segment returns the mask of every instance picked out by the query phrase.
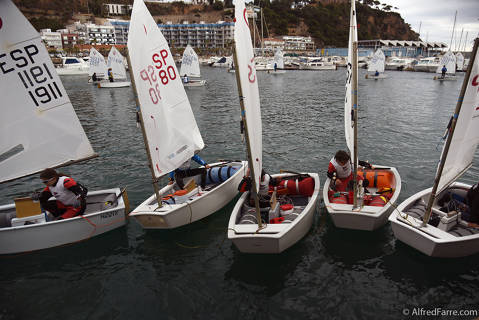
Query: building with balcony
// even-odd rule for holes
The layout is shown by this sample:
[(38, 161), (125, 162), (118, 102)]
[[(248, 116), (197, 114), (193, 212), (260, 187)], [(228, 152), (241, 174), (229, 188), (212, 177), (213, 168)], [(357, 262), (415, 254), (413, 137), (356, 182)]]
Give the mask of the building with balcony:
[(315, 49), (315, 45), (311, 37), (293, 36), (283, 36), (284, 46), (284, 50), (287, 51), (314, 51)]
[(173, 24), (170, 22), (158, 25), (163, 34), (171, 47), (186, 47), (189, 43), (192, 47), (199, 48), (224, 48), (232, 43), (234, 36), (234, 22), (229, 22), (219, 21), (216, 23), (206, 23), (202, 22), (195, 24), (189, 24), (187, 20), (180, 24)]
[(112, 45), (116, 44), (115, 32), (115, 28), (110, 25), (103, 25), (87, 24), (86, 27), (87, 36), (88, 38), (86, 44), (107, 44)]
[(129, 21), (124, 20), (112, 19), (108, 19), (108, 24), (112, 26), (113, 26), (116, 40), (116, 44), (125, 45), (127, 44), (128, 38), (129, 25)]
[(119, 4), (104, 4), (104, 8), (106, 13), (109, 15), (127, 15), (131, 14), (132, 6), (133, 5)]
[(41, 37), (45, 44), (47, 48), (63, 49), (62, 40), (61, 33), (59, 32), (52, 32), (51, 29), (41, 29), (40, 32)]

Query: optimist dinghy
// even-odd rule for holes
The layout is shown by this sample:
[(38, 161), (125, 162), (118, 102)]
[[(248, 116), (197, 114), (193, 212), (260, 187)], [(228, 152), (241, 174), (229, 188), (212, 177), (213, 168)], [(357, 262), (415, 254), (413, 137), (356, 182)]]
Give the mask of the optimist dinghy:
[(171, 229), (191, 223), (210, 215), (220, 209), (235, 197), (238, 192), (237, 187), (243, 177), (247, 165), (244, 161), (223, 162), (212, 164), (208, 170), (205, 188), (199, 187), (199, 176), (184, 180), (185, 188), (180, 190), (176, 183), (158, 189), (158, 179), (181, 166), (184, 162), (192, 158), (195, 153), (203, 148), (204, 144), (183, 85), (167, 42), (149, 12), (143, 0), (134, 0), (128, 40), (130, 76), (136, 92), (140, 123), (142, 127), (146, 150), (154, 183), (155, 193), (136, 208), (130, 214), (144, 229)]
[(451, 118), (447, 140), (443, 148), (433, 187), (419, 192), (411, 196), (398, 206), (398, 213), (393, 213), (389, 218), (395, 236), (401, 241), (429, 256), (450, 258), (468, 256), (479, 252), (479, 229), (463, 219), (462, 213), (473, 210), (467, 207), (466, 195), (471, 186), (455, 181), (471, 167), (476, 149), (479, 142), (479, 96), (477, 90), (477, 79), (479, 75), (479, 61), (477, 53), (479, 42), (477, 37), (471, 55), (471, 62), (468, 67), (454, 114)]
[[(368, 74), (365, 75), (365, 79), (375, 80), (388, 78), (387, 77), (384, 73), (385, 69), (385, 56), (382, 50), (378, 48), (373, 55), (369, 63), (368, 64)], [(375, 75), (377, 71), (378, 75)]]
[[(456, 74), (455, 76), (456, 68), (456, 56), (450, 50), (447, 52), (441, 57), (440, 62), (436, 70), (436, 74), (440, 74), (433, 77), (433, 80), (446, 81), (456, 81), (457, 79)], [(441, 75), (443, 66), (446, 66), (447, 71), (444, 77)]]
[(201, 75), (198, 56), (192, 47), (189, 44), (185, 49), (183, 54), (181, 67), (180, 72), (181, 77), (187, 76), (188, 81), (186, 83), (182, 77), (184, 87), (197, 87), (206, 85), (206, 80), (200, 79)]
[(235, 28), (234, 35), (235, 43), (234, 64), (236, 68), (236, 76), (240, 102), (242, 119), (245, 129), (252, 190), (244, 193), (235, 205), (228, 224), (228, 237), (241, 252), (250, 253), (280, 253), (292, 246), (305, 236), (312, 224), (320, 187), (318, 173), (284, 174), (271, 175), (273, 179), (278, 179), (279, 185), (276, 190), (272, 192), (271, 201), (266, 200), (266, 206), (260, 209), (258, 193), (262, 169), (262, 130), (259, 95), (252, 43), (245, 12), (246, 12), (244, 0), (237, 0), (235, 4)]
[(107, 67), (112, 69), (113, 77), (115, 81), (113, 82), (108, 81), (103, 81), (97, 84), (99, 88), (117, 88), (128, 87), (132, 84), (130, 81), (126, 81), (127, 77), (126, 76), (126, 72), (124, 64), (124, 58), (118, 50), (113, 46), (112, 46), (109, 53), (108, 58), (108, 62)]
[[(346, 193), (336, 192), (331, 185), (332, 181), (328, 177), (323, 188), (323, 198), (326, 208), (336, 227), (371, 231), (383, 226), (387, 221), (388, 217), (394, 208), (392, 204), (396, 202), (401, 189), (401, 181), (398, 171), (394, 168), (373, 164), (373, 169), (361, 169), (358, 165), (357, 135), (358, 105), (357, 99), (358, 83), (357, 36), (357, 31), (355, 1), (351, 1), (351, 10), (347, 74), (345, 108), (345, 135), (348, 148), (352, 157), (354, 190)], [(361, 186), (359, 176), (370, 182), (366, 190)]]
[[(59, 167), (96, 157), (88, 139), (81, 125), (39, 34), (10, 0), (1, 0), (0, 5), (0, 47), (4, 56), (5, 68), (15, 68), (20, 57), (28, 64), (15, 72), (6, 73), (0, 80), (0, 93), (3, 98), (1, 104), (3, 113), (0, 119), (0, 136), (9, 138), (0, 140), (0, 184), (22, 177), (38, 173), (47, 167)], [(40, 206), (39, 202), (28, 198), (16, 198), (14, 203), (0, 206), (0, 254), (11, 254), (49, 248), (85, 240), (124, 225), (128, 203), (126, 193), (115, 188), (88, 192), (86, 210), (82, 216), (62, 220), (48, 221), (48, 215)], [(31, 81), (21, 81), (28, 77)]]

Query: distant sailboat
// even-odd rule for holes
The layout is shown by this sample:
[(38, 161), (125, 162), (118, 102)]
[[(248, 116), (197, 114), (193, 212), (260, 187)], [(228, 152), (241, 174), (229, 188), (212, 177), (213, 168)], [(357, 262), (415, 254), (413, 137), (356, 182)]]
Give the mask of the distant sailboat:
[(456, 56), (451, 52), (453, 51), (447, 51), (441, 58), (438, 66), (436, 70), (436, 74), (441, 74), (442, 72), (442, 68), (445, 66), (447, 70), (445, 76), (434, 76), (433, 80), (447, 81), (454, 80), (452, 81), (457, 80), (456, 75), (455, 77), (456, 67)]
[(477, 53), (479, 44), (479, 39), (476, 38), (471, 56), (471, 62), (466, 73), (457, 104), (448, 126), (448, 135), (442, 151), (433, 187), (416, 193), (401, 203), (397, 209), (397, 213), (392, 214), (389, 218), (395, 236), (401, 241), (429, 256), (438, 257), (461, 257), (479, 253), (479, 228), (470, 225), (462, 216), (466, 195), (471, 186), (463, 183), (456, 182), (472, 165), (475, 152), (479, 143), (479, 96), (477, 90), (477, 80), (479, 73), (479, 58)]
[(464, 57), (461, 52), (457, 52), (456, 55), (456, 71), (462, 72), (463, 70), (464, 72)]
[(205, 187), (198, 186), (200, 175), (184, 179), (185, 189), (181, 189), (177, 183), (167, 184), (160, 190), (157, 183), (160, 178), (179, 168), (199, 151), (204, 148), (204, 143), (169, 47), (167, 42), (147, 8), (143, 0), (135, 0), (131, 16), (128, 42), (129, 58), (129, 69), (139, 108), (139, 117), (154, 188), (154, 194), (144, 201), (129, 214), (145, 229), (169, 229), (186, 225), (206, 217), (219, 210), (236, 196), (238, 192), (237, 187), (246, 169), (246, 161), (226, 161), (210, 164)]
[(385, 66), (385, 56), (383, 52), (379, 47), (374, 53), (368, 65), (368, 74), (365, 75), (365, 78), (374, 80), (387, 78), (388, 77), (384, 74)]
[[(104, 58), (102, 54), (99, 52), (93, 47), (90, 49), (89, 62), (89, 80), (90, 82), (94, 82), (95, 84), (99, 81), (103, 80), (106, 78), (107, 70), (107, 66)], [(95, 79), (94, 81), (92, 77), (94, 73), (95, 74), (96, 80)]]
[(204, 86), (207, 80), (198, 79), (201, 77), (201, 73), (200, 69), (199, 60), (197, 55), (193, 48), (189, 44), (185, 49), (183, 54), (181, 67), (180, 70), (180, 75), (183, 81), (183, 85), (186, 87), (191, 87)]
[(284, 61), (283, 54), (282, 50), (278, 48), (275, 53), (273, 63), (273, 70), (269, 70), (268, 73), (275, 74), (283, 74), (287, 72), (284, 70)]
[[(10, 0), (0, 0), (0, 47), (3, 53), (2, 64), (4, 70), (10, 69), (0, 77), (0, 88), (2, 116), (0, 122), (0, 183), (6, 182), (37, 173), (48, 167), (58, 167), (97, 157), (82, 127), (39, 34)], [(88, 192), (86, 209), (84, 215), (62, 220), (48, 221), (47, 216), (42, 210), (38, 201), (27, 198), (15, 199), (15, 204), (0, 205), (0, 254), (9, 254), (44, 249), (85, 240), (124, 225), (127, 212), (127, 200), (126, 193), (117, 188), (103, 190)], [(20, 66), (18, 61), (24, 61), (25, 65)]]
[(124, 58), (118, 50), (113, 46), (112, 46), (109, 53), (108, 58), (107, 68), (112, 70), (111, 71), (113, 75), (114, 82), (107, 81), (103, 81), (98, 84), (98, 88), (114, 88), (129, 87), (131, 84), (131, 82), (127, 80), (126, 72), (124, 62)]
[[(273, 179), (277, 179), (279, 185), (276, 192), (272, 191), (271, 200), (263, 199), (261, 210), (259, 205), (260, 198), (258, 194), (262, 171), (262, 127), (257, 73), (255, 69), (253, 49), (247, 18), (244, 0), (235, 0), (235, 28), (234, 32), (235, 48), (234, 55), (237, 83), (240, 102), (242, 122), (244, 124), (251, 181), (251, 190), (244, 193), (237, 202), (230, 216), (227, 233), (228, 237), (242, 253), (280, 253), (292, 246), (307, 234), (312, 224), (320, 186), (318, 173), (301, 173), (295, 174), (287, 173), (271, 175)], [(250, 200), (254, 200), (254, 205), (250, 204)]]

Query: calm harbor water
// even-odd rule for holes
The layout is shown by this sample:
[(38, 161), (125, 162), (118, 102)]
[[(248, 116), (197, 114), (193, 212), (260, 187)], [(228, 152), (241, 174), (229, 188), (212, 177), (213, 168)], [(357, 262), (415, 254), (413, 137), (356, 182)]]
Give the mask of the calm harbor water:
[[(242, 255), (226, 237), (227, 224), (234, 201), (222, 210), (203, 220), (176, 230), (145, 231), (133, 220), (122, 228), (82, 243), (16, 256), (0, 257), (0, 319), (389, 319), (406, 318), (407, 311), (413, 315), (414, 308), (479, 309), (479, 255), (451, 260), (429, 258), (396, 240), (388, 224), (374, 233), (336, 229), (320, 203), (313, 227), (304, 239), (281, 255)], [(399, 202), (432, 184), (441, 149), (440, 140), (455, 106), (464, 74), (458, 74), (458, 81), (441, 83), (432, 80), (433, 74), (406, 72), (388, 72), (389, 79), (378, 81), (365, 80), (361, 69), (359, 91), (359, 158), (378, 164), (395, 166), (401, 175), (403, 185)], [(319, 172), (322, 185), (329, 160), (338, 149), (345, 149), (343, 115), (345, 69), (323, 72), (292, 71), (282, 75), (258, 74), (262, 106), (264, 161), (266, 171), (274, 173), (281, 169)], [(99, 158), (62, 169), (92, 190), (127, 185), (131, 206), (135, 207), (153, 192), (141, 132), (135, 125), (135, 104), (131, 89), (99, 89), (86, 83), (85, 78), (65, 77), (63, 81), (80, 120)], [(234, 75), (225, 70), (206, 67), (201, 70), (208, 83), (204, 88), (189, 88), (187, 92), (206, 146), (201, 155), (208, 163), (220, 159), (245, 159), (245, 149), (239, 134), (239, 106)], [(0, 203), (9, 203), (14, 196), (27, 195), (42, 187), (38, 177), (27, 177), (0, 186)], [(479, 156), (475, 156), (473, 167), (460, 180), (468, 183), (479, 181)]]

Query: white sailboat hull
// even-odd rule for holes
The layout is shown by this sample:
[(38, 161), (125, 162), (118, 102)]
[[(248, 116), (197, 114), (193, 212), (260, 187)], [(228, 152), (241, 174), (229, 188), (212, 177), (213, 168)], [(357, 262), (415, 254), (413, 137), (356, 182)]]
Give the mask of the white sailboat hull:
[(184, 87), (197, 87), (204, 86), (206, 84), (206, 80), (190, 80), (189, 82), (185, 83), (183, 83)]
[(318, 66), (307, 65), (301, 64), (299, 68), (301, 70), (314, 70), (312, 71), (319, 70), (336, 70), (337, 68), (338, 67), (334, 64), (326, 65), (316, 65)]
[(287, 72), (284, 70), (279, 70), (273, 71), (275, 70), (270, 70), (266, 73), (271, 74), (284, 74)]
[[(258, 232), (258, 224), (237, 224), (243, 203), (249, 198), (249, 192), (245, 192), (240, 198), (236, 204), (231, 214), (228, 226), (228, 237), (241, 252), (246, 253), (261, 253), (278, 254), (289, 248), (303, 238), (311, 228), (317, 203), (319, 197), (320, 183), (318, 173), (308, 173), (314, 180), (314, 194), (309, 198), (308, 203), (303, 210), (292, 223), (268, 224)], [(274, 178), (284, 177), (292, 174), (277, 174), (271, 176)]]
[[(11, 254), (32, 251), (49, 248), (82, 241), (120, 227), (126, 224), (126, 215), (127, 199), (125, 195), (120, 196), (121, 192), (119, 188), (111, 189), (89, 192), (87, 196), (87, 208), (84, 215), (68, 219), (45, 222), (45, 218), (44, 214), (37, 216), (26, 218), (18, 219), (22, 225), (0, 227), (0, 254)], [(2, 223), (11, 222), (7, 215), (15, 215), (15, 204), (9, 204), (0, 206), (0, 215), (2, 215)], [(37, 223), (24, 225), (25, 221), (31, 221), (34, 217), (38, 217)], [(113, 201), (111, 206), (104, 203), (108, 200)], [(11, 223), (15, 225), (20, 223), (15, 223), (16, 219), (12, 219)], [(92, 202), (100, 202), (93, 204), (88, 204)], [(117, 201), (114, 201), (117, 196)]]
[[(439, 228), (428, 224), (426, 227), (422, 227), (422, 220), (406, 214), (407, 209), (418, 200), (422, 198), (427, 204), (432, 188), (428, 188), (411, 196), (399, 205), (397, 210), (400, 214), (395, 212), (389, 218), (395, 237), (401, 241), (421, 252), (429, 256), (436, 257), (452, 258), (468, 256), (479, 252), (479, 233), (463, 236), (456, 236)], [(455, 182), (448, 189), (455, 188), (467, 190), (471, 187), (465, 184)], [(439, 210), (435, 203), (432, 208), (436, 214)], [(457, 217), (452, 218), (457, 222)], [(440, 194), (437, 198), (439, 200)]]
[(458, 78), (454, 75), (447, 75), (443, 78), (442, 76), (435, 76), (434, 75), (433, 80), (446, 81), (456, 81), (457, 79)]
[[(340, 204), (330, 202), (328, 192), (331, 181), (328, 177), (323, 188), (323, 198), (326, 208), (332, 219), (335, 226), (341, 228), (360, 230), (371, 231), (375, 230), (385, 225), (389, 216), (394, 209), (393, 203), (395, 204), (400, 193), (401, 189), (401, 181), (397, 168), (374, 165), (374, 169), (388, 168), (394, 174), (395, 185), (392, 186), (395, 190), (394, 194), (384, 207), (370, 206), (365, 206), (353, 210), (353, 204)], [(374, 188), (367, 187), (370, 191)]]
[(82, 68), (81, 67), (77, 68), (59, 67), (55, 69), (58, 75), (62, 76), (69, 75), (75, 75), (84, 76), (84, 75), (88, 76), (89, 74), (89, 68), (86, 67)]
[(129, 81), (125, 81), (111, 82), (107, 81), (109, 82), (104, 81), (106, 82), (98, 82), (98, 88), (116, 88), (129, 87), (131, 86), (131, 82)]
[(378, 76), (365, 74), (365, 79), (371, 80), (386, 79), (387, 77), (387, 75), (383, 74), (379, 74)]
[[(155, 193), (131, 212), (130, 216), (134, 218), (144, 229), (170, 229), (180, 227), (195, 222), (208, 216), (221, 209), (237, 195), (238, 191), (237, 187), (245, 174), (247, 167), (247, 161), (237, 162), (226, 163), (229, 165), (241, 166), (234, 175), (210, 191), (202, 191), (202, 195), (193, 197), (192, 199), (180, 204), (165, 204), (159, 209)], [(166, 195), (170, 192), (173, 185), (167, 185), (159, 191), (162, 196)], [(221, 163), (215, 163), (210, 166), (218, 165)]]

